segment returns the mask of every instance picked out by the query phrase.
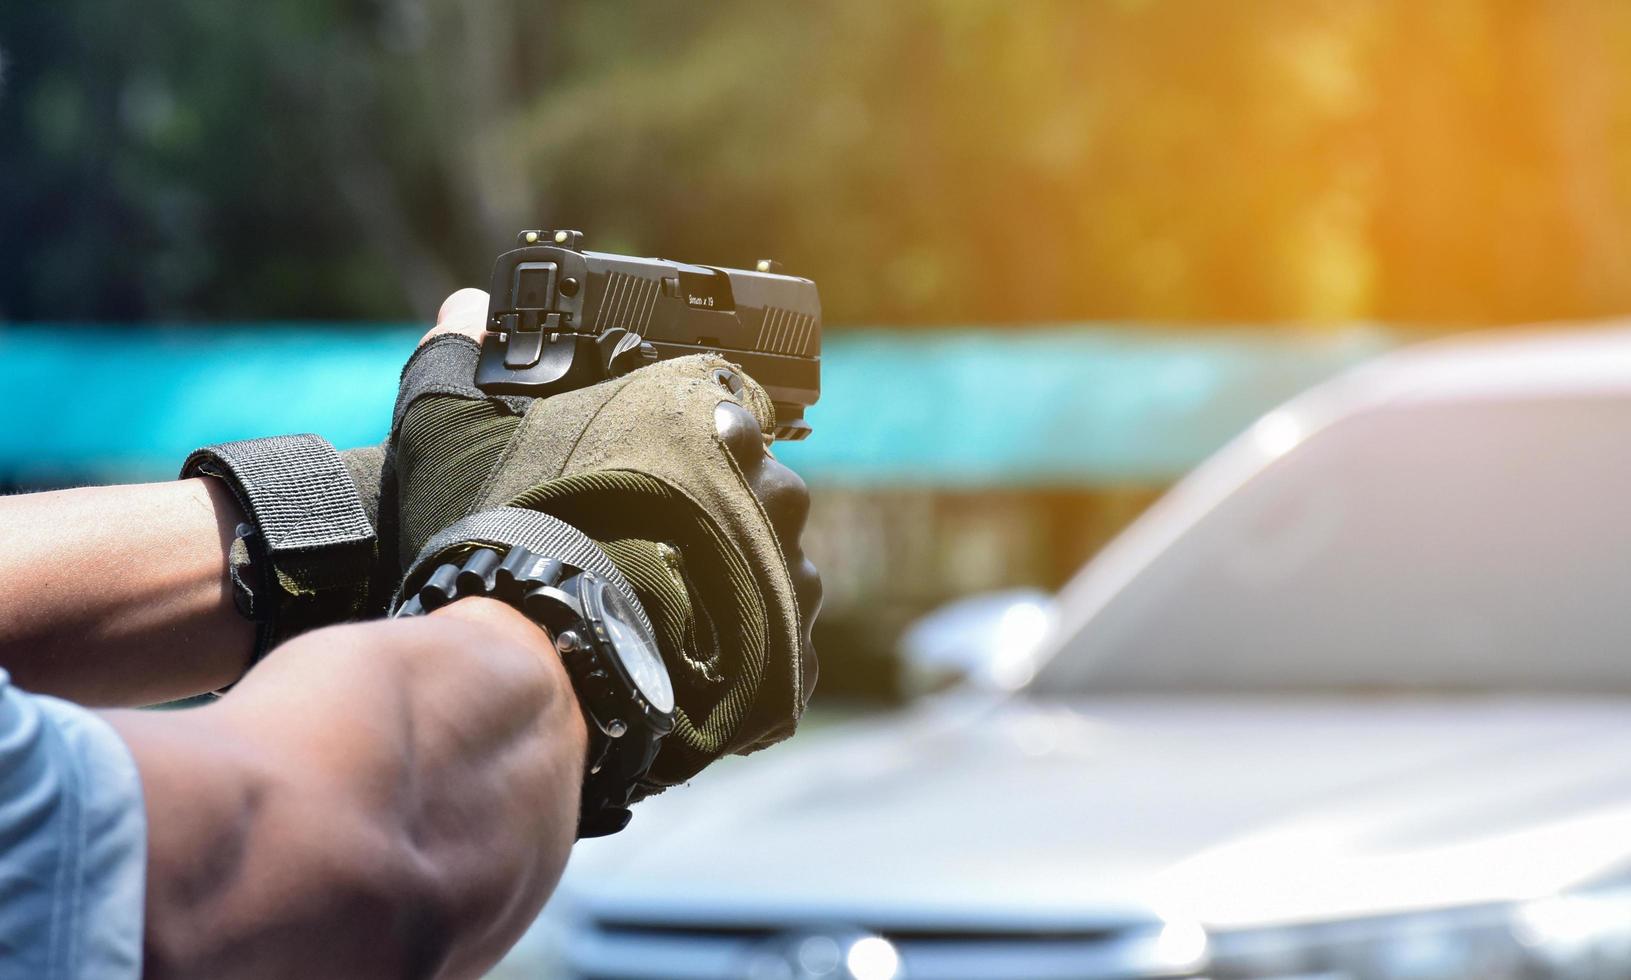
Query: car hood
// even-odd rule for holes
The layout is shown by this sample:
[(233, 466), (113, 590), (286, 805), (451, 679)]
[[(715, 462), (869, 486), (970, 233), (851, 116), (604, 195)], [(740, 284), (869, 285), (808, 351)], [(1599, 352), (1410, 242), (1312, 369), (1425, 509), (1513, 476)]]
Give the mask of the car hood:
[(1043, 928), (1178, 918), (1224, 927), (1523, 898), (1547, 893), (1612, 869), (1631, 851), (1631, 701), (1108, 699), (1064, 703), (1015, 699), (995, 704), (946, 703), (802, 737), (787, 749), (729, 763), (703, 781), (639, 805), (629, 831), (578, 846), (557, 902), (594, 915), (775, 925), (794, 920), (832, 920), (900, 930), (916, 925)]

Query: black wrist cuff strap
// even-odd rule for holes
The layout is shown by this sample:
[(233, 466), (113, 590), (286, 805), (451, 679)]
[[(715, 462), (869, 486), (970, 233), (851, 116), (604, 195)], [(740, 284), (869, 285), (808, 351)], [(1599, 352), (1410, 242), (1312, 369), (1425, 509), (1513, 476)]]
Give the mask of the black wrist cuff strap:
[(276, 644), (307, 630), (352, 618), (364, 610), (377, 554), (377, 537), (352, 478), (334, 447), (319, 436), (305, 434), (228, 442), (193, 451), (182, 467), (181, 478), (204, 475), (219, 478), (230, 487), (248, 519), (233, 546), (231, 562), (235, 596), (240, 611), (257, 623), (255, 662)]

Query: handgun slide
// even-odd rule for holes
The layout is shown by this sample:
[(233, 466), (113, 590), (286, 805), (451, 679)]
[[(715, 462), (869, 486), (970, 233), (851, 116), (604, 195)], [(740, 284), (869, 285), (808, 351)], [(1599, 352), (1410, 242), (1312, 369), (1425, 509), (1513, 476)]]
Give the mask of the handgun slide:
[(593, 384), (656, 360), (714, 351), (737, 363), (766, 389), (776, 406), (776, 439), (801, 439), (811, 433), (803, 412), (819, 398), (821, 321), (818, 291), (812, 280), (776, 273), (774, 263), (762, 261), (755, 270), (728, 269), (581, 250), (581, 232), (530, 230), (518, 235), (520, 247), (499, 255), (491, 278), (488, 328), (477, 373), (478, 387), (493, 393), (543, 397)]

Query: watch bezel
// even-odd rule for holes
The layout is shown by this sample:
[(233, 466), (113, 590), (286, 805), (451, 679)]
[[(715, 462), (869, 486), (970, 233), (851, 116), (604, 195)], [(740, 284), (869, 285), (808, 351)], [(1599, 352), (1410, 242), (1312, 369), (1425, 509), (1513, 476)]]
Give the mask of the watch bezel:
[(640, 633), (663, 677), (671, 706), (661, 707), (636, 679), (622, 651), (613, 639), (606, 624), (608, 617), (606, 595), (610, 593), (620, 602), (627, 602), (613, 591), (611, 584), (585, 570), (575, 577), (575, 593), (584, 621), (588, 624), (597, 644), (610, 653), (604, 658), (613, 661), (623, 683), (633, 695), (632, 701), (648, 723), (665, 735), (672, 727), (675, 697), (672, 678), (661, 656), (657, 640), (649, 628), (635, 616), (617, 615), (618, 619), (630, 629)]

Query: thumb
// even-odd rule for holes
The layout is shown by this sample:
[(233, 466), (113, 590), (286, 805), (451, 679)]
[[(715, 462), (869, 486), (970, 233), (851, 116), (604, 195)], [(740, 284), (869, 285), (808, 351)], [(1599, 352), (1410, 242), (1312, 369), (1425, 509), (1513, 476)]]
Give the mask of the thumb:
[(461, 333), (480, 343), (485, 332), (489, 301), (488, 292), (475, 288), (463, 288), (453, 293), (443, 302), (438, 313), (436, 325), (421, 338), (420, 345), (441, 334), (448, 333)]

